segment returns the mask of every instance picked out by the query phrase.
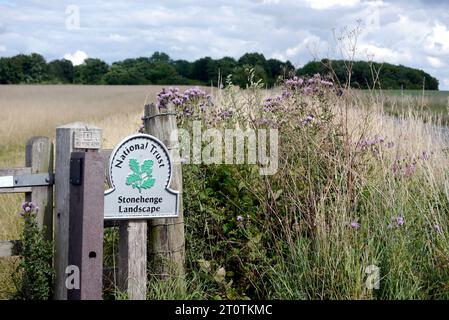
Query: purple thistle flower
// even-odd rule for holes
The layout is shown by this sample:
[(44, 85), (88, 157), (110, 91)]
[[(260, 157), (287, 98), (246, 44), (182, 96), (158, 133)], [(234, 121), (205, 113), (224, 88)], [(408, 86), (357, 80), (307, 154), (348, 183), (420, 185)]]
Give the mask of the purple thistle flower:
[(331, 87), (332, 85), (333, 87), (333, 83), (329, 81), (323, 80), (321, 82), (322, 85)]
[(411, 163), (413, 164), (406, 165), (404, 172), (404, 176), (409, 177), (415, 172), (416, 168), (416, 164), (415, 163)]
[(429, 155), (426, 151), (423, 151), (420, 157), (421, 159), (425, 161), (426, 160), (428, 160), (430, 156)]
[(442, 233), (442, 231), (441, 227), (437, 224), (436, 225), (435, 223), (434, 228), (437, 233)]
[(404, 225), (405, 222), (403, 217), (399, 216), (397, 217), (394, 218), (394, 219), (397, 225), (398, 226), (400, 227)]
[(242, 222), (243, 218), (241, 215), (238, 215), (236, 219), (236, 220), (240, 222), (241, 220)]
[(350, 225), (351, 228), (356, 230), (360, 228), (360, 224), (356, 222), (351, 222)]

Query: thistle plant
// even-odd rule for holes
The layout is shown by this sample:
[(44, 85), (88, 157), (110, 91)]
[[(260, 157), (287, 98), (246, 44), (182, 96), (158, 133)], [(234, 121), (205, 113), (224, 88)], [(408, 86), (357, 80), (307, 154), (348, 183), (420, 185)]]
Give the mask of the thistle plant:
[(36, 216), (40, 209), (33, 202), (24, 202), (21, 207), (22, 211), (18, 214), (24, 219), (24, 227), (22, 235), (21, 258), (15, 273), (13, 275), (13, 280), (17, 290), (16, 298), (22, 300), (46, 300), (51, 299), (54, 275), (54, 270), (52, 264), (53, 251), (51, 242), (46, 240), (44, 236), (45, 230), (40, 229), (36, 220)]

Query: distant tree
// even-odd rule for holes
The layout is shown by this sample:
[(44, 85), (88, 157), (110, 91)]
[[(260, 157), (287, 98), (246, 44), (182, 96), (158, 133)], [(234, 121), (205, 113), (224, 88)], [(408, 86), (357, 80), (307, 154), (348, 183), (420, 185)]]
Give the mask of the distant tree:
[(87, 58), (84, 63), (78, 66), (75, 66), (74, 71), (74, 82), (82, 84), (100, 84), (103, 77), (108, 71), (109, 67), (105, 62), (99, 59)]
[(42, 55), (36, 53), (32, 53), (30, 56), (30, 68), (28, 73), (29, 77), (28, 83), (41, 83), (49, 80), (49, 77), (48, 66), (45, 59)]
[(0, 84), (16, 84), (20, 83), (22, 78), (24, 77), (23, 72), (20, 67), (16, 64), (13, 63), (12, 58), (0, 58)]
[(41, 83), (49, 80), (48, 67), (43, 56), (35, 53), (30, 54), (32, 55), (19, 54), (10, 58), (2, 58), (2, 67), (0, 71), (0, 78), (2, 83)]
[(295, 72), (295, 68), (291, 62), (289, 61), (283, 62), (279, 60), (275, 59), (269, 59), (270, 60), (267, 60), (268, 71), (267, 69), (268, 82), (268, 86), (272, 87), (275, 84), (279, 77), (286, 78), (290, 77)]
[(74, 69), (73, 65), (71, 61), (64, 59), (60, 59), (62, 60), (55, 60), (51, 61), (48, 65), (49, 71), (49, 76), (51, 81), (58, 83), (72, 83), (74, 78)]
[(180, 76), (185, 78), (189, 78), (191, 77), (191, 73), (192, 65), (191, 63), (185, 60), (177, 60), (173, 62), (173, 66), (174, 65), (176, 70)]
[[(253, 52), (244, 54), (237, 60), (231, 57), (224, 57), (220, 59), (213, 59), (209, 57), (200, 58), (192, 62), (184, 60), (173, 60), (164, 52), (155, 52), (149, 57), (140, 57), (114, 62), (110, 67), (100, 59), (86, 59), (83, 64), (74, 67), (70, 61), (64, 59), (51, 61), (48, 65), (43, 56), (35, 53), (29, 55), (21, 54), (11, 57), (0, 58), (0, 84), (37, 83), (51, 82), (56, 83), (107, 84), (169, 84), (218, 85), (220, 77), (222, 82), (228, 75), (232, 75), (233, 83), (245, 87), (248, 82), (248, 70), (253, 68), (256, 80), (261, 79), (267, 87), (274, 87), (279, 79), (288, 77), (295, 73), (301, 76), (312, 76), (317, 73), (327, 77), (331, 77), (339, 83), (345, 85), (349, 80), (347, 66), (347, 62), (340, 60), (330, 60), (312, 61), (297, 70), (289, 60), (285, 62), (275, 59), (266, 59), (263, 54)], [(369, 63), (365, 61), (352, 62), (351, 87), (365, 89), (374, 87), (372, 69), (381, 70), (376, 87), (386, 89), (417, 89), (438, 90), (439, 84), (438, 80), (422, 70), (415, 69), (400, 65)]]
[(224, 57), (218, 60), (217, 61), (216, 66), (217, 70), (214, 71), (214, 79), (212, 79), (214, 85), (217, 85), (218, 79), (218, 74), (222, 78), (219, 80), (223, 83), (228, 75), (232, 74), (237, 65), (237, 61), (234, 58), (230, 57)]
[(117, 64), (113, 64), (109, 69), (107, 73), (102, 77), (102, 83), (112, 85), (131, 85), (148, 84), (150, 81), (146, 80), (142, 72), (136, 66), (129, 68), (124, 67), (123, 65)]
[(240, 57), (240, 58), (237, 63), (241, 66), (248, 65), (253, 67), (257, 65), (261, 66), (264, 70), (268, 70), (268, 67), (267, 62), (263, 54), (257, 53), (247, 53)]
[(155, 63), (152, 67), (149, 77), (151, 82), (157, 84), (177, 84), (176, 80), (180, 78), (178, 73), (173, 65), (166, 63)]
[[(351, 86), (355, 88), (365, 89), (369, 88), (373, 88), (374, 84), (372, 70), (380, 70), (379, 75), (379, 79), (377, 79), (376, 88), (389, 89), (409, 89), (413, 90), (420, 89), (425, 85), (425, 90), (438, 90), (438, 80), (422, 70), (406, 67), (402, 65), (394, 65), (387, 63), (380, 64), (375, 62), (371, 64), (365, 61), (353, 61), (351, 77)], [(323, 60), (310, 62), (298, 69), (297, 74), (301, 76), (312, 76), (317, 73), (327, 76), (333, 76), (342, 84), (346, 84), (348, 80), (348, 71), (346, 67), (345, 61), (339, 60)]]
[(209, 57), (205, 57), (197, 60), (193, 62), (192, 67), (191, 73), (191, 77), (196, 80), (203, 81), (201, 82), (207, 83), (211, 80), (212, 76), (212, 74), (210, 74), (214, 72), (216, 66), (213, 59)]
[(249, 65), (246, 65), (242, 66), (238, 66), (233, 70), (232, 79), (233, 84), (237, 85), (243, 88), (245, 88), (249, 83), (249, 78), (250, 74), (249, 72), (252, 68), (254, 71), (254, 79), (255, 81), (262, 80), (262, 81), (266, 86), (267, 82), (267, 78), (268, 79), (266, 71), (259, 65), (253, 66)]
[(171, 61), (170, 57), (166, 53), (155, 51), (151, 57), (150, 57), (149, 61), (153, 63), (170, 63)]

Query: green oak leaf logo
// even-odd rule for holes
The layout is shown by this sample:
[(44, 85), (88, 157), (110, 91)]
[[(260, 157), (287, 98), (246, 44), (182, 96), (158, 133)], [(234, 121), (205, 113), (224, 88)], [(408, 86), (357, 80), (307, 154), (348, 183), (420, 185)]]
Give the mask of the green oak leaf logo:
[(129, 166), (132, 171), (126, 179), (126, 185), (130, 186), (134, 189), (138, 189), (140, 194), (142, 191), (142, 189), (149, 189), (155, 184), (155, 180), (152, 175), (153, 168), (153, 164), (154, 164), (152, 160), (145, 160), (141, 166), (136, 159), (130, 159)]

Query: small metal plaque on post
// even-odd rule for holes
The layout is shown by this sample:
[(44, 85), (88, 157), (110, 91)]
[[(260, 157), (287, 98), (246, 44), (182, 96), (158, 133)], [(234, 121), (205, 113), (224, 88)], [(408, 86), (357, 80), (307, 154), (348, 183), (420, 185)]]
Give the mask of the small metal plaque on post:
[(102, 131), (98, 129), (76, 129), (74, 132), (74, 146), (72, 146), (76, 149), (99, 149), (101, 148), (102, 136)]

